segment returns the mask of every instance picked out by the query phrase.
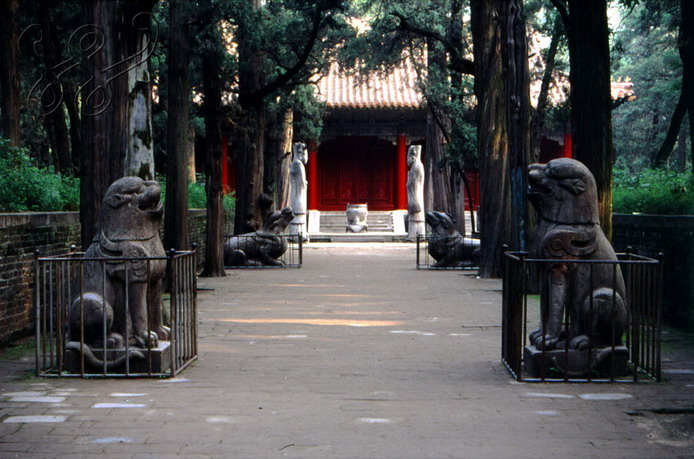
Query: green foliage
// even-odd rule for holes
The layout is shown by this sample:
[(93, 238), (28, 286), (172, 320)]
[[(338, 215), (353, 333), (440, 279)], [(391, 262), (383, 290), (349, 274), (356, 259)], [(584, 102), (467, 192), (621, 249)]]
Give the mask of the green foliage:
[(638, 213), (664, 215), (694, 215), (694, 176), (688, 173), (679, 173), (663, 170), (644, 169), (637, 174), (627, 169), (620, 168), (614, 170), (613, 197), (613, 211), (617, 213)]
[[(188, 207), (191, 209), (202, 209), (207, 208), (207, 200), (204, 175), (198, 174), (196, 177), (196, 182), (189, 182), (188, 187)], [(233, 192), (232, 193), (223, 195), (223, 206), (227, 215), (233, 215), (235, 208), (235, 196)], [(166, 192), (167, 184), (164, 176), (158, 176), (157, 179), (161, 187), (162, 192), (161, 197), (162, 202), (165, 203), (166, 199)]]
[(670, 0), (661, 1), (647, 0), (638, 3), (623, 11), (623, 19), (614, 33), (612, 54), (613, 70), (613, 78), (630, 79), (633, 83), (637, 99), (623, 104), (613, 111), (614, 144), (617, 158), (623, 157), (629, 162), (636, 162), (648, 166), (654, 153), (662, 144), (681, 90), (682, 65), (677, 48), (678, 20), (678, 2)]
[(32, 211), (58, 211), (77, 210), (79, 206), (79, 180), (55, 172), (50, 168), (43, 168), (37, 167), (26, 149), (11, 147), (8, 139), (0, 138), (0, 170), (4, 171), (0, 177), (0, 211), (9, 212)]

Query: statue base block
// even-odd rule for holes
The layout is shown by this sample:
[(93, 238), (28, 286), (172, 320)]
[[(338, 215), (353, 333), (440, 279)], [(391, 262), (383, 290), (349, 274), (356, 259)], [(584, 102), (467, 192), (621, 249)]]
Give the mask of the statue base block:
[(525, 346), (524, 351), (524, 359), (525, 369), (531, 377), (542, 377), (543, 361), (544, 356), (544, 378), (563, 378), (567, 376), (571, 378), (579, 378), (583, 377), (600, 378), (618, 377), (627, 375), (627, 363), (629, 356), (628, 348), (624, 346), (616, 346), (613, 353), (612, 348), (581, 350), (570, 350), (566, 351), (562, 348), (544, 352), (533, 346)]
[[(160, 341), (158, 346), (150, 350), (130, 347), (131, 352), (136, 351), (144, 355), (144, 359), (134, 355), (129, 358), (129, 373), (145, 374), (149, 373), (158, 374), (170, 371), (172, 359), (171, 345), (170, 341)], [(125, 348), (106, 349), (106, 357), (108, 366), (106, 374), (125, 374), (126, 367), (124, 358)], [(64, 354), (63, 370), (69, 373), (76, 374), (81, 374), (81, 357), (78, 349), (68, 348)], [(104, 374), (103, 364), (94, 362), (85, 355), (84, 362), (84, 373)], [(97, 360), (104, 360), (104, 350), (95, 348), (90, 351)], [(74, 347), (79, 346), (79, 342), (72, 342), (68, 345)], [(115, 363), (121, 359), (120, 363)]]

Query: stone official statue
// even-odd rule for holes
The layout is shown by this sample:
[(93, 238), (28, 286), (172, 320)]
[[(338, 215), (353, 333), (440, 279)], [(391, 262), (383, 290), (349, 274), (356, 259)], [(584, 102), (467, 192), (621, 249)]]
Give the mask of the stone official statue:
[(415, 241), (418, 234), (425, 235), (424, 189), (424, 166), (420, 159), (421, 151), (421, 146), (417, 145), (413, 145), (409, 147), (407, 155), (407, 162), (409, 169), (407, 182), (408, 204), (408, 234), (407, 239), (411, 241)]
[(305, 166), (308, 160), (308, 154), (305, 144), (301, 143), (293, 143), (293, 161), (290, 167), (290, 206), (295, 216), (289, 227), (289, 235), (295, 235), (302, 234), (304, 241), (308, 240), (306, 229), (307, 197), (307, 184)]

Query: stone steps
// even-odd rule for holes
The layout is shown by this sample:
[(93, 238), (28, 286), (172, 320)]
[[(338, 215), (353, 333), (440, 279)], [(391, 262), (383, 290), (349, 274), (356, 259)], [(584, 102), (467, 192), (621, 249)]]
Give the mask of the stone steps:
[[(347, 220), (346, 213), (338, 211), (322, 211), (320, 215), (320, 233), (346, 233)], [(393, 219), (392, 212), (384, 211), (369, 211), (367, 218), (368, 232), (393, 232)]]

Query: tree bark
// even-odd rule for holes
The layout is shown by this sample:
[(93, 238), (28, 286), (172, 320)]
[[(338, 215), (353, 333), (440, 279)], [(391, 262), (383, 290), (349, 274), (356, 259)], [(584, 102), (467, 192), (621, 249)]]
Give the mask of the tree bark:
[[(445, 156), (444, 145), (444, 136), (440, 123), (446, 123), (446, 119), (442, 119), (444, 115), (439, 112), (434, 112), (438, 109), (434, 104), (428, 103), (424, 166), (425, 166), (424, 206), (426, 210), (433, 210), (452, 213), (456, 210), (452, 201), (451, 190), (450, 167)], [(429, 74), (446, 75), (446, 55), (442, 49), (436, 49), (438, 44), (435, 40), (429, 39), (427, 45), (428, 50), (427, 65)]]
[(290, 182), (289, 177), (290, 167), (292, 160), (293, 118), (293, 109), (287, 109), (280, 118), (281, 124), (279, 130), (281, 133), (275, 158), (276, 164), (276, 183), (277, 187), (275, 201), (277, 209), (281, 209), (290, 205)]
[(686, 172), (687, 156), (687, 147), (688, 129), (681, 129), (680, 134), (678, 140), (677, 153), (676, 166), (676, 170), (681, 173)]
[(12, 146), (19, 146), (21, 141), (20, 122), (20, 79), (18, 57), (18, 0), (0, 0), (0, 125), (0, 132), (9, 139)]
[(545, 59), (545, 66), (536, 108), (532, 118), (532, 125), (531, 148), (532, 156), (531, 161), (535, 162), (539, 161), (541, 140), (543, 132), (549, 92), (552, 80), (552, 76), (555, 66), (556, 53), (563, 33), (561, 18), (557, 15), (555, 22), (549, 47)]
[[(609, 37), (606, 0), (593, 0), (588, 2), (581, 0), (568, 0), (568, 10), (560, 8), (568, 38), (570, 56), (571, 112), (573, 155), (575, 159), (585, 164), (593, 174), (596, 180), (601, 226), (608, 239), (612, 237), (612, 169), (614, 162), (614, 153), (612, 141), (611, 98)], [(560, 0), (553, 0), (554, 5), (561, 4)]]
[(503, 44), (502, 55), (508, 128), (509, 162), (511, 178), (511, 197), (512, 207), (511, 224), (512, 228), (510, 244), (512, 250), (526, 251), (527, 217), (526, 181), (528, 160), (530, 149), (530, 113), (528, 56), (522, 0), (501, 0), (499, 15), (502, 30), (501, 35)]
[(80, 90), (82, 115), (82, 140), (80, 160), (81, 194), (80, 212), (82, 245), (86, 249), (97, 231), (98, 211), (105, 192), (111, 183), (124, 175), (126, 153), (128, 149), (128, 88), (128, 71), (138, 54), (138, 36), (133, 28), (132, 19), (139, 14), (150, 12), (156, 0), (133, 2), (124, 1), (88, 0), (83, 3), (83, 19), (93, 40), (82, 49), (85, 69), (84, 83)]
[[(265, 77), (263, 68), (264, 58), (263, 53), (251, 45), (249, 38), (253, 32), (250, 28), (255, 22), (250, 20), (250, 24), (243, 22), (239, 25), (237, 33), (240, 66), (239, 71), (239, 101), (242, 111), (238, 138), (236, 184), (236, 209), (234, 230), (237, 235), (253, 229), (248, 225), (249, 221), (261, 222), (263, 217), (259, 209), (256, 205), (257, 199), (264, 190), (264, 151), (265, 129), (265, 106), (264, 97), (260, 93), (265, 87)], [(253, 14), (257, 14), (261, 7), (261, 1), (253, 0), (251, 6)]]
[(39, 13), (43, 38), (42, 42), (46, 81), (48, 85), (41, 98), (45, 116), (45, 123), (53, 153), (55, 169), (63, 173), (71, 173), (73, 165), (70, 150), (69, 138), (64, 109), (65, 93), (62, 88), (62, 84), (56, 75), (55, 70), (62, 60), (55, 24), (52, 20), (50, 6), (46, 0), (41, 0), (40, 4)]
[(202, 275), (208, 277), (216, 277), (225, 276), (223, 261), (223, 234), (224, 214), (222, 202), (223, 197), (222, 172), (221, 127), (221, 112), (222, 86), (220, 76), (220, 59), (217, 48), (205, 51), (202, 60), (204, 107), (203, 105), (206, 134), (206, 162), (205, 166), (207, 201), (207, 229), (205, 263)]
[(511, 241), (511, 213), (508, 130), (506, 99), (501, 53), (501, 32), (498, 17), (498, 1), (471, 0), (471, 16), (475, 69), (475, 92), (478, 103), (478, 149), (481, 166), (481, 251), (479, 276), (484, 277), (500, 277), (502, 272), (503, 245)]
[(187, 4), (179, 0), (170, 2), (169, 21), (171, 32), (168, 50), (168, 107), (167, 130), (167, 157), (166, 172), (167, 194), (165, 217), (164, 244), (166, 249), (188, 250), (188, 188), (189, 102), (191, 91), (189, 85), (189, 69), (190, 51)]
[(128, 148), (126, 156), (126, 174), (139, 177), (145, 180), (154, 180), (155, 173), (152, 121), (152, 95), (148, 56), (151, 45), (151, 14), (141, 14), (134, 19), (135, 36), (133, 55), (131, 67), (128, 71), (128, 117), (129, 121), (128, 132)]

